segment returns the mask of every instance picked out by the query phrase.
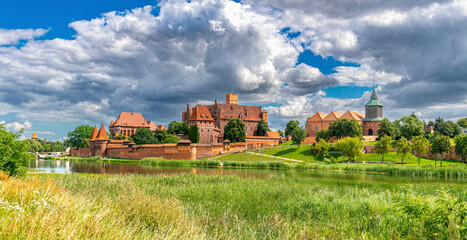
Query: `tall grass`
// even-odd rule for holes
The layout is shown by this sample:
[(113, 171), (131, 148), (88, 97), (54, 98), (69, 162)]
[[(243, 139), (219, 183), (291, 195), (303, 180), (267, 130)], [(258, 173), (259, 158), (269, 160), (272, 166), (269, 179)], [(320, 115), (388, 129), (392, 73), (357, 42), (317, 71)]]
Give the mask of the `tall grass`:
[[(155, 176), (135, 175), (70, 175), (44, 175), (44, 179), (53, 176), (57, 184), (74, 194), (80, 194), (90, 199), (110, 198), (115, 199), (124, 198), (131, 202), (139, 202), (138, 195), (149, 196), (156, 194), (163, 200), (168, 199), (178, 199), (184, 206), (184, 210), (202, 226), (207, 239), (386, 239), (390, 238), (423, 239), (467, 239), (467, 190), (463, 183), (416, 183), (409, 185), (400, 183), (370, 182), (321, 178), (243, 178), (232, 176), (194, 175), (159, 175)], [(137, 220), (140, 214), (146, 216), (141, 207), (138, 211), (123, 209), (123, 213), (132, 212)], [(130, 185), (133, 191), (123, 191)], [(123, 197), (125, 193), (136, 197)], [(138, 206), (148, 204), (143, 200)]]
[(163, 200), (156, 196), (144, 193), (141, 189), (134, 187), (129, 183), (118, 196), (112, 199), (107, 196), (100, 198), (90, 198), (80, 194), (71, 194), (62, 188), (57, 187), (55, 180), (50, 179), (44, 180), (34, 176), (27, 179), (19, 179), (11, 178), (0, 172), (0, 239), (185, 239), (190, 238), (201, 239), (205, 238), (203, 231), (185, 213), (183, 205), (177, 199), (169, 198)]

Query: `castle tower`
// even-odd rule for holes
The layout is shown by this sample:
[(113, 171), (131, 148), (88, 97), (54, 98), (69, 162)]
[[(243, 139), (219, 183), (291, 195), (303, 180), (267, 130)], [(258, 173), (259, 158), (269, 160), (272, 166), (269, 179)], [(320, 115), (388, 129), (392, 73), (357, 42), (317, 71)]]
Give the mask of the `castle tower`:
[(373, 88), (372, 93), (370, 99), (366, 105), (365, 103), (365, 117), (363, 120), (363, 135), (366, 136), (373, 136), (377, 135), (377, 131), (379, 128), (379, 123), (383, 118), (383, 106), (379, 101), (377, 97), (374, 85), (373, 84)]
[(37, 140), (38, 138), (38, 137), (35, 131), (34, 132), (31, 138), (32, 139)]
[(100, 129), (94, 141), (95, 155), (105, 155), (107, 144), (110, 140), (109, 139), (107, 133), (103, 124), (102, 124)]
[(238, 105), (238, 94), (228, 93), (226, 95), (226, 104), (229, 104)]
[(93, 131), (89, 140), (90, 150), (90, 155), (93, 156), (95, 155), (95, 141), (97, 137), (98, 133), (97, 127), (95, 125)]

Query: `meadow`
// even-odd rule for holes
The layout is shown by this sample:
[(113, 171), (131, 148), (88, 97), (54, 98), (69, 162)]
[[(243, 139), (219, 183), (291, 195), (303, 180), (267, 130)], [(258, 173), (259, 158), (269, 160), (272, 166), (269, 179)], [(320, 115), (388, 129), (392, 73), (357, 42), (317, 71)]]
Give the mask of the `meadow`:
[(243, 178), (235, 176), (195, 175), (135, 175), (40, 174), (21, 179), (9, 179), (3, 176), (0, 181), (0, 239), (42, 238), (47, 239), (79, 238), (124, 239), (195, 239), (199, 238), (220, 239), (311, 239), (317, 238), (374, 239), (402, 238), (413, 239), (467, 239), (467, 190), (464, 183), (444, 182), (416, 183), (347, 180), (339, 179), (298, 177), (284, 178)]

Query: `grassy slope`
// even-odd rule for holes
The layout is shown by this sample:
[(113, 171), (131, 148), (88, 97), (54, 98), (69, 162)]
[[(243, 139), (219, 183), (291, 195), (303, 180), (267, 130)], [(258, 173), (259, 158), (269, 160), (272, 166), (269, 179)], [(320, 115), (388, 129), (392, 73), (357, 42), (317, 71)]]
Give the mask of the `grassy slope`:
[(279, 161), (287, 163), (295, 163), (295, 161), (290, 161), (273, 157), (271, 157), (255, 154), (245, 152), (241, 152), (239, 153), (229, 154), (218, 158), (216, 159), (223, 161), (227, 161), (248, 162), (259, 162), (257, 161), (275, 162)]
[(315, 158), (310, 154), (310, 151), (311, 145), (303, 145), (299, 148), (295, 145), (288, 145), (290, 146), (285, 145), (287, 146), (267, 147), (264, 148), (257, 152), (261, 153), (274, 156), (278, 156), (288, 158), (300, 160), (308, 162), (315, 162)]
[[(174, 176), (110, 175), (72, 175), (42, 175), (43, 179), (54, 176), (59, 186), (66, 188), (74, 196), (82, 196), (97, 202), (107, 198), (113, 200), (119, 199), (123, 192), (138, 202), (134, 195), (158, 199), (156, 196), (176, 202), (180, 201), (191, 218), (189, 222), (196, 226), (202, 226), (208, 238), (231, 239), (277, 239), (296, 238), (359, 239), (363, 237), (371, 239), (403, 238), (416, 239), (431, 238), (436, 235), (440, 238), (465, 238), (467, 222), (455, 217), (455, 214), (462, 214), (461, 204), (466, 201), (467, 191), (464, 184), (444, 183), (416, 183), (409, 185), (397, 183), (366, 182), (309, 178), (284, 178), (248, 179), (232, 176), (180, 175)], [(447, 212), (441, 210), (448, 208), (454, 209)], [(124, 191), (131, 186), (133, 191)], [(446, 194), (443, 189), (450, 189)], [(153, 218), (156, 223), (161, 220)]]

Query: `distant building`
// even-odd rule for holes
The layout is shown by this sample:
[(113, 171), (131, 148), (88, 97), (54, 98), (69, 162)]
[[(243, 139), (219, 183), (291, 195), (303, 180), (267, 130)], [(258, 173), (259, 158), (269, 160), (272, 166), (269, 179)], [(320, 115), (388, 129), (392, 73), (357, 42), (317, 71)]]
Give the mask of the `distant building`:
[(38, 137), (35, 131), (34, 132), (31, 138), (32, 139), (37, 140), (38, 138)]
[[(238, 94), (226, 93), (226, 104), (219, 103), (215, 100), (215, 104), (206, 106), (211, 116), (214, 121), (214, 128), (219, 129), (221, 135), (225, 134), (224, 133), (224, 126), (228, 123), (230, 119), (237, 118), (241, 120), (245, 124), (246, 132), (247, 136), (254, 136), (257, 129), (258, 122), (261, 120), (268, 121), (267, 115), (267, 111), (263, 110), (261, 106), (254, 106), (238, 105)], [(182, 112), (182, 121), (186, 121), (188, 122), (193, 113), (194, 108), (187, 105), (187, 109)]]
[(365, 103), (365, 114), (359, 112), (353, 111), (349, 111), (342, 113), (332, 111), (328, 114), (322, 112), (318, 112), (308, 119), (306, 125), (306, 132), (308, 137), (312, 137), (316, 136), (316, 132), (323, 129), (327, 130), (330, 124), (338, 119), (354, 119), (358, 121), (362, 126), (363, 134), (365, 136), (373, 136), (377, 135), (377, 131), (379, 128), (379, 124), (383, 117), (383, 105), (379, 101), (376, 94), (374, 86), (372, 92), (370, 99), (366, 105)]
[(219, 129), (215, 127), (215, 121), (212, 117), (207, 107), (203, 105), (197, 105), (196, 107), (192, 108), (191, 115), (187, 122), (189, 127), (196, 125), (198, 126), (198, 130), (200, 138), (199, 139), (199, 143), (207, 144), (216, 143), (218, 142), (218, 138), (220, 134)]
[(434, 130), (435, 127), (433, 126), (428, 126), (428, 125), (424, 127), (425, 133), (429, 134), (431, 134), (429, 133), (434, 134), (435, 131)]
[(138, 128), (147, 128), (154, 133), (157, 129), (161, 129), (166, 130), (166, 128), (162, 125), (157, 125), (152, 121), (148, 121), (143, 117), (141, 113), (129, 112), (122, 112), (116, 120), (111, 122), (109, 126), (109, 131), (112, 137), (114, 137), (119, 134), (121, 134), (127, 137), (131, 137), (135, 133)]

